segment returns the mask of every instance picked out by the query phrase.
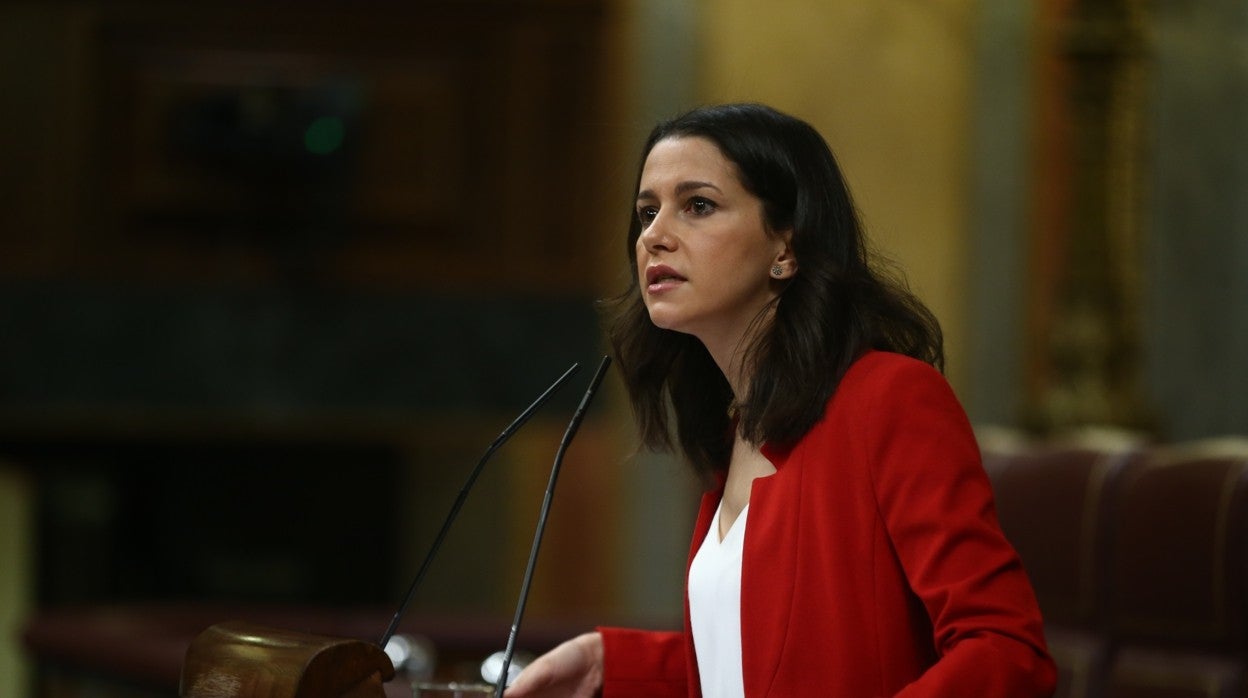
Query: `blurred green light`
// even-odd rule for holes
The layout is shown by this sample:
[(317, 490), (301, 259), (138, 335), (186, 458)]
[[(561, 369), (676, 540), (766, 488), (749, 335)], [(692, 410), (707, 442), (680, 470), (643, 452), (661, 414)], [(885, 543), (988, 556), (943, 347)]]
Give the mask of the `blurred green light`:
[(331, 116), (323, 116), (315, 119), (306, 129), (304, 140), (306, 149), (310, 152), (319, 155), (327, 155), (339, 149), (344, 141), (345, 133), (344, 124), (340, 118)]

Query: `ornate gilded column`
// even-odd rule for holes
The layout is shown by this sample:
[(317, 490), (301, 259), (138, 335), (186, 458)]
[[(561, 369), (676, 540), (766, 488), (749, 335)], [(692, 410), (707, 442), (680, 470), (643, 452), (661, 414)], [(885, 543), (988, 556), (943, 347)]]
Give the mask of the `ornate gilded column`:
[(1147, 68), (1144, 23), (1139, 3), (1131, 0), (1072, 0), (1062, 3), (1040, 3), (1041, 50), (1038, 107), (1036, 202), (1030, 256), (1026, 421), (1030, 427), (1043, 432), (1093, 425), (1144, 428), (1148, 419), (1140, 395), (1140, 330), (1141, 186), (1145, 164), (1141, 129)]

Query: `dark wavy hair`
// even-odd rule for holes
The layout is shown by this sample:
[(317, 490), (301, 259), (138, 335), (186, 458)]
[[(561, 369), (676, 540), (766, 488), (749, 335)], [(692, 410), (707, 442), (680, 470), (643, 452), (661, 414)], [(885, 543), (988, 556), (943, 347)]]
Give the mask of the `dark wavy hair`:
[(627, 241), (631, 283), (623, 293), (602, 303), (607, 335), (630, 398), (643, 446), (656, 450), (672, 450), (676, 445), (698, 473), (709, 476), (727, 469), (732, 443), (730, 408), (735, 406), (743, 436), (752, 443), (792, 444), (821, 418), (826, 404), (852, 362), (871, 348), (913, 356), (943, 370), (942, 334), (935, 316), (908, 290), (902, 279), (873, 261), (866, 244), (860, 220), (833, 152), (817, 131), (806, 122), (760, 104), (729, 104), (698, 108), (658, 124), (646, 139), (638, 171), (636, 191), (647, 156), (659, 140), (693, 136), (708, 139), (735, 165), (741, 184), (762, 201), (766, 221), (772, 231), (792, 230), (791, 245), (798, 267), (776, 300), (773, 319), (745, 351), (752, 375), (746, 402), (734, 406), (732, 388), (698, 338), (658, 327), (651, 322), (641, 294), (636, 270), (636, 243), (642, 228), (633, 211)]

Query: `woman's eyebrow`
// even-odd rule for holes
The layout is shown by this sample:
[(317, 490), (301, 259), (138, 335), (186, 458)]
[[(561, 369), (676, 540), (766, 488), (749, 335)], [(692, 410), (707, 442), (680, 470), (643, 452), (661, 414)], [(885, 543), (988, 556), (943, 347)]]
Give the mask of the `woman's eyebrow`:
[[(703, 181), (685, 181), (678, 183), (675, 187), (675, 194), (679, 195), (689, 191), (704, 188), (709, 188), (722, 193), (721, 189), (712, 183)], [(647, 189), (639, 192), (637, 196), (637, 200), (648, 200), (658, 198), (652, 190)]]

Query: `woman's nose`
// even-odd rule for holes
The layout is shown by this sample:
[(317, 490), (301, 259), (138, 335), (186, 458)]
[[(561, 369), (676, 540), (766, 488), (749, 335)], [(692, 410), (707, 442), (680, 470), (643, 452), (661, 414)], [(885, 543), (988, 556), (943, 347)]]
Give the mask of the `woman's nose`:
[(649, 252), (653, 252), (661, 250), (671, 251), (675, 246), (675, 240), (671, 235), (665, 220), (661, 214), (650, 221), (649, 225), (642, 229), (639, 239), (640, 244)]

